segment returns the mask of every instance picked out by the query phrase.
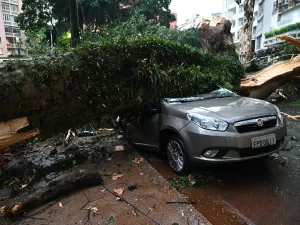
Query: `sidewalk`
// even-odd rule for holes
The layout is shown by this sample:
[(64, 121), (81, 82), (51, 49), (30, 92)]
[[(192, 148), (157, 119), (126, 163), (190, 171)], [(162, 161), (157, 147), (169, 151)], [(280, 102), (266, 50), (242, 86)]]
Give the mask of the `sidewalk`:
[[(153, 224), (170, 225), (174, 224), (205, 225), (210, 223), (189, 204), (166, 204), (166, 202), (186, 201), (185, 197), (180, 194), (173, 188), (169, 184), (165, 179), (144, 160), (138, 164), (131, 161), (140, 156), (123, 141), (112, 138), (113, 144), (123, 145), (127, 146), (125, 151), (113, 153), (110, 160), (104, 160), (99, 163), (88, 163), (80, 165), (74, 169), (89, 171), (98, 171), (103, 175), (104, 185), (93, 187), (73, 193), (68, 196), (65, 196), (49, 205), (42, 206), (33, 212), (29, 212), (24, 215), (31, 215), (36, 212), (35, 218), (25, 217), (20, 221), (11, 224), (28, 225), (70, 225), (76, 224), (80, 225), (113, 224), (123, 225), (132, 224), (142, 225)], [(119, 199), (113, 194), (113, 189), (124, 188), (124, 192)], [(123, 174), (123, 177), (113, 180), (111, 175), (115, 173), (118, 174)], [(129, 192), (128, 187), (133, 185), (137, 188)], [(92, 207), (96, 211), (95, 213), (87, 209)]]

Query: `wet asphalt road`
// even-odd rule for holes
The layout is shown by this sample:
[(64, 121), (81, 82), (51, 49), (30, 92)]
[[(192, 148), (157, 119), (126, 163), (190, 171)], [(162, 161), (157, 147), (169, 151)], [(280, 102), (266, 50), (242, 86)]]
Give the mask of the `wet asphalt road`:
[[(193, 206), (213, 224), (220, 225), (245, 225), (300, 225), (300, 122), (289, 121), (288, 124), (289, 135), (296, 137), (297, 141), (294, 142), (294, 147), (292, 150), (279, 153), (279, 157), (270, 159), (249, 161), (241, 163), (215, 167), (203, 167), (196, 169), (195, 173), (202, 176), (203, 181), (210, 180), (205, 185), (195, 188), (187, 188), (180, 191), (197, 203)], [(142, 153), (155, 169), (159, 171), (164, 177), (168, 179), (175, 176), (168, 167), (157, 155), (150, 153)], [(293, 110), (288, 108), (282, 107), (282, 111), (293, 115), (300, 114), (300, 108)]]

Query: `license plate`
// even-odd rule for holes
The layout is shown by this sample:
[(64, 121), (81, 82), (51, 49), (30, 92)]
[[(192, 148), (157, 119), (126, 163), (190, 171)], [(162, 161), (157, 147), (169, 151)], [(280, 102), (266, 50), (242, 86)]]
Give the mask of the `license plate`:
[(258, 137), (255, 137), (251, 139), (252, 143), (252, 148), (261, 148), (266, 146), (275, 145), (276, 143), (276, 136), (275, 134), (271, 134), (269, 135), (262, 136)]

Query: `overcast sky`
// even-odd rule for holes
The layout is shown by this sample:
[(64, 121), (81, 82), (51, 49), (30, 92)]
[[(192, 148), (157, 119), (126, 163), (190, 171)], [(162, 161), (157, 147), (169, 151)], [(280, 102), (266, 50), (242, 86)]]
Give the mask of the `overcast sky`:
[(198, 13), (202, 16), (209, 18), (211, 13), (216, 12), (222, 12), (222, 0), (172, 0), (170, 7), (171, 11), (177, 13), (178, 15), (178, 26), (179, 26), (185, 22), (185, 21), (193, 16), (193, 14)]

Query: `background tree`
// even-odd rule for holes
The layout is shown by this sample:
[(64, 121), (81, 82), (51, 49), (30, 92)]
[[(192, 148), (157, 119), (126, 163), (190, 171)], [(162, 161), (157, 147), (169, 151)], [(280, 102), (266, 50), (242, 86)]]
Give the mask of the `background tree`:
[[(243, 5), (244, 9), (244, 16), (243, 20), (244, 22), (242, 27), (239, 32), (240, 36), (240, 59), (242, 63), (249, 61), (253, 58), (252, 43), (252, 32), (254, 19), (253, 15), (254, 9), (255, 0), (245, 0)], [(236, 1), (239, 5), (240, 1)]]
[[(169, 26), (170, 22), (174, 21), (174, 17), (169, 9), (169, 7), (171, 0), (142, 0), (138, 1), (128, 0), (77, 0), (78, 6), (79, 23), (81, 28), (83, 28), (83, 24), (89, 25), (95, 29), (102, 25), (109, 24), (116, 20), (120, 20), (122, 21), (127, 20), (132, 10), (140, 9), (140, 12), (145, 16), (147, 20), (151, 20), (155, 23), (158, 23), (162, 25)], [(18, 23), (22, 30), (38, 30), (46, 26), (55, 20), (58, 27), (64, 31), (68, 30), (70, 27), (70, 8), (69, 1), (55, 0), (39, 0), (35, 1), (29, 0), (23, 0), (22, 13), (18, 17)]]

